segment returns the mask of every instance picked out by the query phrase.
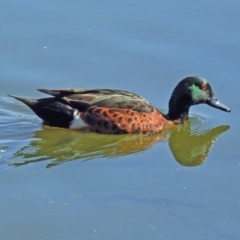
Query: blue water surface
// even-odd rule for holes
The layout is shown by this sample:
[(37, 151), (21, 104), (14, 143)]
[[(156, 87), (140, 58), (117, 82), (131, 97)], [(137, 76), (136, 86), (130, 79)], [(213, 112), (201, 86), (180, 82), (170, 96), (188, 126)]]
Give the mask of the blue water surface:
[[(126, 0), (100, 1), (93, 0), (83, 1), (58, 1), (2, 0), (0, 10), (1, 39), (0, 44), (0, 183), (0, 239), (59, 239), (109, 240), (174, 239), (240, 239), (240, 205), (240, 182), (239, 125), (239, 96), (240, 36), (239, 26), (240, 18), (240, 2), (235, 0), (223, 1), (172, 0), (168, 1), (157, 0), (145, 1)], [(217, 97), (233, 110), (229, 114), (203, 105), (191, 107), (191, 119), (192, 135), (202, 135), (219, 126), (224, 128), (213, 141), (205, 145), (204, 156), (197, 156), (200, 162), (191, 167), (187, 166), (176, 160), (172, 152), (171, 143), (181, 142), (181, 129), (175, 133), (176, 140), (168, 134), (146, 141), (142, 139), (98, 137), (94, 135), (81, 135), (71, 131), (47, 128), (41, 125), (41, 122), (26, 106), (7, 96), (7, 94), (37, 98), (44, 97), (36, 88), (109, 88), (129, 90), (143, 96), (158, 108), (167, 109), (169, 97), (176, 84), (185, 77), (194, 75), (201, 76), (209, 80)]]

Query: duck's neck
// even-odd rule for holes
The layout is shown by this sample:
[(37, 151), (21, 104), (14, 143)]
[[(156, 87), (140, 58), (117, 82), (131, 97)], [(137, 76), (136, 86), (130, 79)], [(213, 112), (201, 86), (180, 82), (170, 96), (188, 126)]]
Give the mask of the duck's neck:
[(182, 123), (189, 118), (188, 117), (188, 116), (190, 105), (188, 100), (184, 101), (179, 101), (173, 96), (172, 96), (169, 102), (169, 110), (167, 115), (166, 116), (168, 120), (173, 121), (179, 121)]

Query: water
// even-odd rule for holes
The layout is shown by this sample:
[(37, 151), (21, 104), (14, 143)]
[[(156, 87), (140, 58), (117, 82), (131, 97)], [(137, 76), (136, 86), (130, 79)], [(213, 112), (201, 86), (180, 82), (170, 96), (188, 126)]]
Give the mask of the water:
[[(33, 1), (1, 1), (0, 16), (1, 21), (0, 94), (0, 177), (1, 184), (0, 207), (0, 235), (2, 239), (169, 239), (239, 239), (239, 206), (240, 202), (239, 173), (239, 112), (238, 108), (240, 32), (238, 28), (240, 3), (236, 1), (138, 1)], [(111, 136), (53, 128), (41, 125), (41, 121), (24, 105), (11, 98), (7, 94), (37, 98), (44, 97), (36, 88), (112, 88), (132, 91), (143, 96), (156, 106), (166, 109), (171, 92), (179, 80), (192, 74), (207, 78), (220, 101), (233, 109), (230, 114), (202, 105), (192, 107), (190, 118), (186, 125), (167, 130), (155, 135), (129, 135)]]

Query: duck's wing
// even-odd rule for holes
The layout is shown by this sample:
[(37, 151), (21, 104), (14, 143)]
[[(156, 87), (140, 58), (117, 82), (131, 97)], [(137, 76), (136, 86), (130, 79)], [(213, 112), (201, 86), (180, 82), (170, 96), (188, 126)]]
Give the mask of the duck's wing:
[(108, 109), (114, 108), (129, 109), (140, 112), (150, 112), (153, 110), (153, 106), (146, 100), (140, 96), (136, 94), (127, 91), (107, 89), (95, 89), (91, 90), (81, 89), (65, 89), (55, 90), (39, 89), (39, 91), (46, 93), (64, 101), (74, 108), (78, 109), (80, 111), (85, 111), (89, 107), (95, 106), (99, 107), (110, 108)]

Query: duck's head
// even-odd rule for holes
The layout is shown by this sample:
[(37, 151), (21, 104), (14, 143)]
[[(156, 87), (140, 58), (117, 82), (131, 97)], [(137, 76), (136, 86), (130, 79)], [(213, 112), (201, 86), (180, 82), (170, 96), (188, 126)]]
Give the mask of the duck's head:
[(232, 111), (228, 107), (220, 103), (215, 96), (210, 85), (204, 78), (196, 77), (187, 77), (178, 83), (173, 92), (169, 101), (169, 111), (167, 116), (169, 120), (179, 120), (182, 122), (188, 119), (188, 114), (190, 106), (203, 103), (207, 104), (213, 107), (228, 112)]

